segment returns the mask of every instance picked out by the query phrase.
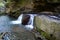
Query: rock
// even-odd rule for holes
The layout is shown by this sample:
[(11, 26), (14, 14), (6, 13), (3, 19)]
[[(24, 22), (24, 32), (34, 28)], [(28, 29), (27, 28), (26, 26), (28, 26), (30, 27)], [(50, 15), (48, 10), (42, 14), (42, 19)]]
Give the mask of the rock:
[(29, 21), (30, 17), (30, 15), (23, 15), (22, 23), (23, 25), (27, 25)]
[(34, 34), (28, 31), (21, 29), (18, 28), (17, 31), (18, 29), (22, 31), (17, 32), (10, 32), (6, 33), (3, 37), (4, 39), (2, 40), (9, 40), (7, 39), (12, 40), (35, 40)]
[[(47, 38), (49, 40), (60, 40), (60, 20), (51, 18), (47, 16), (42, 15), (40, 16), (36, 16), (35, 19), (35, 25), (37, 29), (40, 33), (42, 35), (46, 37), (44, 38)], [(52, 35), (52, 36), (51, 37), (51, 35)]]

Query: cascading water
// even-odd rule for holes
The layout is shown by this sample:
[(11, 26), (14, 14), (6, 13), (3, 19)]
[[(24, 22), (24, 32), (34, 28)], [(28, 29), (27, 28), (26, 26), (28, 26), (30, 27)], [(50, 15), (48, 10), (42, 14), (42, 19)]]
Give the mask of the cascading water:
[[(22, 23), (22, 19), (24, 14), (21, 14), (18, 18), (17, 20), (9, 22), (12, 24), (17, 24), (22, 25), (22, 27), (26, 29), (27, 30), (31, 30), (35, 27), (33, 25), (34, 17), (35, 16), (37, 15), (35, 14), (25, 14), (30, 16), (30, 18), (27, 24), (28, 25), (24, 25)], [(27, 20), (27, 19), (26, 18), (26, 20)]]
[[(0, 21), (1, 23), (0, 23), (0, 32), (2, 33), (3, 32), (4, 33), (5, 32), (6, 33), (5, 35), (3, 35), (3, 38), (5, 38), (3, 40), (35, 40), (35, 38), (34, 35), (29, 31), (33, 29), (33, 19), (34, 19), (34, 16), (30, 14), (30, 20), (29, 20), (28, 25), (23, 25), (21, 24), (22, 23), (23, 14), (21, 14), (16, 21), (11, 21), (11, 19), (9, 18), (10, 17), (5, 15), (5, 16), (2, 16), (0, 17)], [(27, 30), (29, 30), (28, 32)], [(33, 17), (33, 18), (32, 17)], [(3, 30), (2, 30), (3, 29)], [(7, 32), (7, 33), (6, 33)]]
[[(21, 32), (21, 29), (24, 29), (23, 31), (25, 30), (31, 31), (34, 28), (33, 22), (34, 22), (34, 17), (37, 16), (37, 14), (21, 14), (18, 18), (17, 20), (13, 21), (9, 17), (9, 16), (5, 15), (0, 16), (0, 21), (1, 23), (0, 23), (0, 32), (9, 32), (9, 31), (12, 31), (13, 32), (15, 30), (15, 32)], [(29, 20), (26, 25), (24, 25), (22, 24), (22, 21), (25, 18), (22, 16), (27, 15), (30, 16)], [(51, 21), (55, 21), (60, 23), (58, 20), (55, 20), (58, 19), (59, 17), (56, 17), (56, 16), (51, 16), (49, 15), (49, 16), (46, 16), (46, 17), (48, 17), (49, 19), (52, 18), (52, 20)], [(38, 16), (41, 16), (41, 15), (38, 15)], [(17, 28), (16, 30), (15, 28)], [(55, 18), (57, 18), (55, 19)], [(4, 29), (2, 30), (2, 29)], [(45, 17), (45, 16), (44, 16)], [(26, 20), (27, 20), (27, 19)], [(24, 22), (23, 22), (24, 23)], [(18, 30), (18, 31), (17, 31)], [(27, 32), (27, 31), (26, 32)], [(24, 33), (25, 33), (25, 32)]]
[[(0, 16), (0, 23), (1, 21), (0, 25), (1, 27), (0, 28), (0, 32), (2, 32), (10, 30), (12, 31), (11, 28), (15, 26), (13, 25), (18, 25), (18, 26), (23, 28), (27, 30), (32, 30), (34, 27), (33, 23), (34, 21), (34, 16), (37, 16), (37, 14), (26, 14), (27, 15), (31, 16), (30, 17), (30, 18), (27, 24), (25, 25), (22, 24), (22, 20), (23, 18), (24, 20), (23, 15), (25, 15), (25, 14), (21, 14), (18, 18), (17, 20), (13, 21), (11, 21), (11, 20), (8, 16), (4, 15), (6, 16), (2, 15), (4, 16)], [(60, 19), (60, 18), (59, 18), (55, 16), (47, 16), (49, 17), (56, 20), (56, 19)], [(27, 19), (26, 18), (26, 20), (27, 20)], [(6, 27), (5, 28), (5, 26), (6, 26)], [(8, 28), (8, 26), (9, 26), (9, 27)], [(5, 30), (2, 30), (3, 29)]]
[[(33, 23), (34, 21), (34, 17), (38, 15), (36, 14), (21, 14), (18, 18), (17, 20), (13, 21), (11, 21), (11, 24), (17, 24), (21, 26), (21, 24), (23, 29), (24, 28), (27, 30), (32, 30), (34, 27)], [(28, 19), (24, 19), (24, 17), (22, 16), (26, 15), (30, 16), (29, 21), (27, 22), (28, 23), (24, 25), (24, 24), (22, 24), (22, 21), (23, 19), (26, 20)], [(60, 19), (59, 17), (55, 16), (46, 15), (49, 17), (53, 19), (58, 19), (56, 20)], [(26, 21), (23, 22), (24, 23)], [(43, 14), (43, 13), (42, 12), (42, 14)], [(47, 12), (47, 14), (48, 14), (48, 13)], [(26, 18), (27, 18), (27, 17), (26, 16)]]
[[(33, 23), (34, 17), (35, 15), (30, 14), (26, 14), (30, 16), (30, 18), (27, 25), (23, 25), (22, 22), (23, 14), (21, 14), (18, 18), (18, 19), (14, 21), (13, 22), (9, 16), (5, 15), (0, 16), (0, 23), (1, 21), (0, 26), (0, 32), (9, 32), (13, 30), (11, 29), (15, 27), (15, 25), (16, 25), (25, 29), (26, 30), (32, 30), (34, 28)], [(3, 29), (3, 30), (2, 31), (2, 29)]]
[(33, 23), (34, 21), (34, 16), (36, 16), (32, 14), (28, 14), (30, 17), (28, 24), (29, 25), (25, 25), (25, 28), (28, 30), (32, 30), (34, 27)]

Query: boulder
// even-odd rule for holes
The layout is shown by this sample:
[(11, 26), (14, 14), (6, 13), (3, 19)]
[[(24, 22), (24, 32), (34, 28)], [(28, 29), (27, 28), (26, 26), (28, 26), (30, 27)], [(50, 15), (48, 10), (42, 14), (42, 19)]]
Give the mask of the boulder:
[(60, 40), (60, 20), (51, 18), (47, 16), (42, 15), (40, 16), (36, 16), (35, 19), (35, 25), (36, 29), (40, 32), (40, 34), (46, 38), (48, 39), (46, 40)]

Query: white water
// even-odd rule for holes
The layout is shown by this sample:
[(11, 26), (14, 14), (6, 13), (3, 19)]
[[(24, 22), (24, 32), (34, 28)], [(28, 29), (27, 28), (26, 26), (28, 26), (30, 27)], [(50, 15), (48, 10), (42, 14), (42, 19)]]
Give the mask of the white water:
[(33, 25), (34, 15), (30, 14), (28, 15), (30, 15), (30, 19), (28, 23), (28, 25), (24, 25), (20, 24), (22, 23), (22, 18), (23, 14), (21, 14), (16, 21), (11, 21), (11, 18), (10, 20), (9, 16), (6, 15), (0, 16), (0, 32), (9, 32), (13, 30), (11, 29), (15, 27), (15, 25), (19, 25), (16, 27), (21, 27), (27, 30), (31, 30), (35, 27)]
[[(20, 24), (22, 23), (22, 19), (23, 15), (22, 13), (18, 18), (18, 19), (14, 21), (10, 21), (12, 20), (7, 16), (6, 15), (4, 16), (0, 16), (0, 32), (4, 32), (13, 31), (10, 29), (13, 29), (11, 28), (15, 26), (13, 25), (18, 25), (18, 27), (21, 27), (27, 30), (32, 30), (34, 27), (33, 23), (34, 19), (34, 16), (37, 16), (34, 14), (28, 14), (26, 15), (30, 15), (30, 19), (28, 23), (28, 25), (24, 25)], [(48, 18), (52, 21), (54, 21), (54, 20), (59, 23), (60, 23), (60, 21), (54, 19)]]
[(23, 26), (23, 28), (25, 28), (27, 30), (31, 30), (35, 27), (33, 25), (34, 17), (35, 16), (37, 15), (35, 14), (26, 14), (30, 16), (30, 21), (29, 19), (28, 25), (24, 25), (20, 24), (22, 23), (23, 14), (21, 14), (18, 18), (17, 20), (13, 21), (11, 21), (11, 24), (18, 24)]

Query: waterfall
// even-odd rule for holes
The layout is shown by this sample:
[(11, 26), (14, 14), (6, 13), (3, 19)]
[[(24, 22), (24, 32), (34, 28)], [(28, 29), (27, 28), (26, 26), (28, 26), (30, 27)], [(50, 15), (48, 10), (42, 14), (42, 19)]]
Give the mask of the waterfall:
[(25, 14), (30, 16), (30, 18), (27, 25), (23, 25), (22, 23), (22, 19), (24, 14), (21, 14), (18, 18), (17, 20), (9, 22), (12, 24), (17, 24), (21, 26), (22, 24), (22, 28), (25, 28), (27, 30), (31, 30), (35, 27), (33, 25), (34, 17), (35, 16), (37, 15), (35, 14)]
[(9, 22), (12, 24), (21, 24), (22, 23), (22, 19), (23, 15), (22, 13), (18, 18), (17, 20)]
[(34, 28), (33, 23), (34, 19), (34, 15), (32, 14), (28, 14), (30, 17), (28, 24), (29, 25), (25, 25), (25, 28), (28, 30), (32, 30)]

